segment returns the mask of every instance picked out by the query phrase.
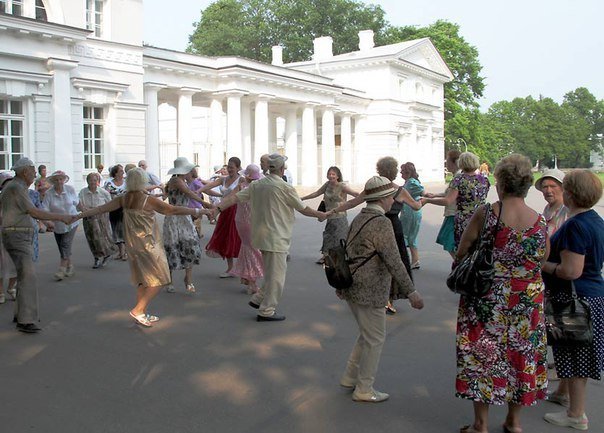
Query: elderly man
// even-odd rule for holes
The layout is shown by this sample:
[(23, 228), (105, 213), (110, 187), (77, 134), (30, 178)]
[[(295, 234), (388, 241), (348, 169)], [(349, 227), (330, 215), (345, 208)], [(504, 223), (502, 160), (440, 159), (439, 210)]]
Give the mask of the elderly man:
[(543, 210), (543, 214), (547, 223), (548, 235), (551, 237), (566, 220), (568, 217), (568, 208), (564, 205), (563, 198), (563, 192), (562, 183), (565, 175), (561, 170), (555, 169), (549, 169), (543, 172), (542, 177), (535, 182), (535, 188), (541, 192), (547, 204)]
[(35, 179), (36, 172), (34, 163), (28, 158), (24, 157), (17, 161), (12, 168), (17, 176), (3, 190), (0, 199), (3, 218), (2, 223), (3, 228), (2, 237), (3, 243), (15, 265), (17, 272), (17, 282), (18, 286), (15, 318), (17, 330), (28, 333), (34, 333), (42, 330), (39, 326), (37, 280), (32, 258), (32, 246), (34, 231), (32, 219), (61, 221), (69, 224), (72, 219), (71, 215), (61, 215), (37, 209), (29, 198), (28, 189)]
[(252, 246), (262, 252), (265, 276), (264, 284), (258, 293), (254, 294), (248, 305), (259, 310), (256, 321), (280, 321), (285, 320), (285, 316), (276, 314), (276, 308), (282, 294), (286, 276), (287, 264), (286, 260), (290, 245), (294, 221), (294, 209), (306, 216), (320, 218), (326, 218), (325, 213), (314, 210), (304, 205), (294, 188), (282, 179), (284, 172), (285, 162), (287, 158), (279, 154), (270, 154), (267, 159), (269, 173), (265, 178), (255, 181), (247, 188), (224, 199), (214, 210), (214, 214), (221, 211), (238, 202), (251, 202), (252, 232)]

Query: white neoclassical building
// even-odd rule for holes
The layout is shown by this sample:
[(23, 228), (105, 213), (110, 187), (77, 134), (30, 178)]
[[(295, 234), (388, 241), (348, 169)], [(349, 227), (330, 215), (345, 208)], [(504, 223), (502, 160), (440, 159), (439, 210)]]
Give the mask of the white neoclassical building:
[(273, 47), (272, 65), (237, 57), (206, 57), (143, 45), (142, 0), (0, 0), (0, 170), (6, 170), (23, 154), (51, 169), (64, 169), (78, 185), (84, 184), (84, 176), (102, 162), (106, 166), (146, 159), (151, 170), (164, 176), (176, 156), (186, 156), (199, 164), (202, 177), (232, 156), (239, 156), (244, 163), (257, 162), (262, 154), (276, 151), (286, 153), (295, 184), (310, 186), (322, 183), (327, 167), (338, 164), (347, 180), (362, 184), (374, 171), (377, 158), (387, 155), (415, 163), (423, 181), (443, 180), (444, 123), (443, 108), (443, 85), (454, 77), (428, 38), (375, 48), (372, 31), (359, 32), (359, 50), (334, 57), (331, 37), (315, 38), (313, 60), (283, 65), (281, 47)]

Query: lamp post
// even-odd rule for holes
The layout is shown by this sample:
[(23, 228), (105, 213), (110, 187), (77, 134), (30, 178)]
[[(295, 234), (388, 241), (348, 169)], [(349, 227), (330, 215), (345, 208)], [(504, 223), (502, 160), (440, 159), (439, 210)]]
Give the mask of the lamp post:
[(459, 146), (463, 143), (464, 147), (464, 152), (467, 152), (467, 145), (466, 141), (462, 138), (461, 137), (457, 139), (455, 143)]

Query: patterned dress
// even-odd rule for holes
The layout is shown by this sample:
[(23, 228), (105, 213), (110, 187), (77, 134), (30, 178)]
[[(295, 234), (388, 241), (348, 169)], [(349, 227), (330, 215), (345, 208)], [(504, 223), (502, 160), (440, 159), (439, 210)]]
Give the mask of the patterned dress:
[[(346, 239), (348, 232), (348, 221), (346, 211), (333, 214), (327, 218), (325, 228), (323, 232), (323, 241), (321, 249), (322, 253), (328, 253), (329, 250), (338, 246), (341, 239)], [(346, 194), (341, 190), (345, 183), (339, 182), (334, 187), (328, 182), (324, 183), (325, 190), (323, 196), (327, 212), (334, 209), (346, 201)]]
[(454, 230), (455, 246), (458, 246), (462, 235), (476, 209), (485, 203), (490, 187), (489, 179), (481, 174), (472, 174), (460, 173), (455, 176), (450, 184), (450, 188), (458, 191), (457, 204), (457, 209), (454, 222)]
[[(494, 249), (495, 277), (491, 291), (484, 298), (473, 298), (461, 296), (458, 313), (456, 342), (457, 355), (456, 396), (489, 404), (501, 404), (512, 403), (529, 406), (546, 397), (547, 383), (546, 336), (543, 307), (544, 291), (540, 262), (545, 254), (547, 233), (545, 219), (540, 215), (533, 226), (523, 231), (518, 231), (502, 224), (496, 236)], [(488, 226), (494, 228), (498, 216), (491, 212), (488, 217)]]
[[(249, 202), (242, 202), (237, 204), (236, 211), (235, 221), (239, 236), (241, 240), (241, 245), (238, 257), (230, 273), (235, 276), (253, 281), (263, 277), (263, 264), (262, 253), (257, 249), (252, 247), (251, 230), (251, 206)], [(243, 184), (242, 189), (248, 188), (249, 184)]]
[[(167, 215), (164, 219), (163, 231), (164, 247), (169, 268), (171, 271), (175, 270), (188, 269), (194, 264), (200, 264), (201, 252), (200, 239), (192, 221), (192, 217), (188, 215)], [(175, 189), (167, 189), (169, 203), (174, 206), (180, 206), (187, 207), (189, 203), (189, 198), (183, 193)]]

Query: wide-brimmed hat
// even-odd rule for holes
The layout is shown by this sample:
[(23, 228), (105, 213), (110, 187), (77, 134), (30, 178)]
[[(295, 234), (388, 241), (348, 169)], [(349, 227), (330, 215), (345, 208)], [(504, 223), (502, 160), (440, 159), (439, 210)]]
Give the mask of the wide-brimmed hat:
[(375, 201), (388, 196), (393, 195), (397, 192), (398, 188), (393, 184), (391, 180), (385, 177), (381, 176), (374, 176), (366, 182), (364, 189), (364, 201)]
[(5, 182), (13, 178), (15, 176), (10, 172), (4, 172), (0, 173), (0, 187), (2, 187)]
[(197, 165), (190, 163), (186, 157), (179, 157), (174, 160), (174, 167), (168, 171), (169, 175), (175, 174), (179, 175), (186, 174), (192, 171)]
[(26, 157), (21, 157), (11, 168), (11, 170), (15, 171), (18, 169), (28, 167), (34, 167), (35, 169), (35, 165), (32, 160)]
[(256, 164), (250, 164), (243, 170), (239, 171), (239, 175), (248, 177), (253, 180), (257, 180), (261, 178), (262, 176), (260, 169)]
[(281, 169), (285, 164), (285, 160), (286, 162), (288, 158), (286, 156), (276, 153), (274, 153), (268, 156), (268, 162), (269, 168), (276, 169)]
[(64, 171), (58, 170), (54, 172), (53, 172), (51, 176), (48, 176), (48, 181), (50, 182), (54, 182), (55, 179), (59, 177), (64, 177), (66, 178), (65, 182), (68, 182), (70, 178), (69, 177)]
[(535, 188), (540, 191), (542, 191), (542, 181), (548, 178), (553, 179), (562, 185), (565, 174), (564, 172), (558, 169), (549, 169), (545, 170), (541, 178), (538, 179), (535, 183)]

